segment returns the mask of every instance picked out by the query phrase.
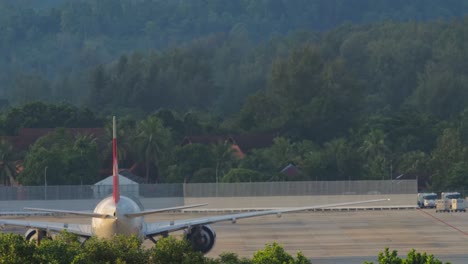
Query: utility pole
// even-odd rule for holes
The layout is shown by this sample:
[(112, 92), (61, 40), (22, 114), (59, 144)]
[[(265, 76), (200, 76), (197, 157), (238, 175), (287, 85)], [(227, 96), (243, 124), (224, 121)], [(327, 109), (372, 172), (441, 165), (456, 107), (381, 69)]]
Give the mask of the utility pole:
[(44, 170), (44, 199), (47, 200), (47, 170), (48, 166), (46, 166)]
[(391, 188), (391, 193), (393, 193), (393, 174), (392, 176), (393, 164), (391, 160), (390, 169), (390, 178), (391, 182), (390, 180)]

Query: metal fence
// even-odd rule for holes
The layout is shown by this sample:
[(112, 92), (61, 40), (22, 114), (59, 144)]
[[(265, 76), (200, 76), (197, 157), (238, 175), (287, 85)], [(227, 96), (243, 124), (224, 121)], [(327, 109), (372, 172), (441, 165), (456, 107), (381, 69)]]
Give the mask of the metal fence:
[[(170, 197), (244, 197), (267, 196), (291, 196), (314, 195), (365, 195), (388, 194), (417, 194), (417, 180), (401, 180), (399, 181), (319, 181), (297, 182), (266, 182), (244, 183), (205, 183), (183, 184), (151, 184), (129, 185), (120, 185), (120, 194), (134, 197), (145, 198)], [(74, 186), (22, 186), (18, 187), (8, 186), (0, 186), (0, 200), (64, 200), (87, 199), (101, 199), (111, 194), (112, 190), (112, 185), (102, 185), (98, 186), (92, 185), (76, 185)]]
[(292, 196), (315, 195), (349, 195), (404, 194), (413, 194), (417, 193), (417, 184), (416, 180), (404, 180), (400, 181), (318, 181), (296, 182), (269, 182), (247, 183), (207, 183), (185, 184), (184, 197), (244, 197), (267, 196)]

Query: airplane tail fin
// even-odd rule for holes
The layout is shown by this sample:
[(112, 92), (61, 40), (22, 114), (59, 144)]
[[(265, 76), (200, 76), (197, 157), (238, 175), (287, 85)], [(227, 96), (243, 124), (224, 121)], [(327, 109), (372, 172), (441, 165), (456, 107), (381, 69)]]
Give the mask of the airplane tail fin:
[(112, 152), (113, 158), (112, 156), (113, 164), (113, 198), (116, 205), (118, 203), (120, 199), (119, 184), (118, 165), (117, 150), (116, 127), (116, 119), (114, 115), (113, 120), (113, 131), (112, 148)]

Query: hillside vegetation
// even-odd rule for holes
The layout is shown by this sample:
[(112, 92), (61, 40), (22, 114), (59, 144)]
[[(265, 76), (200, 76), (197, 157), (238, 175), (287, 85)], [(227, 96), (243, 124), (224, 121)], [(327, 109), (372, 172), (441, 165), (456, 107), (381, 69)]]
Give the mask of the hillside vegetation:
[[(466, 1), (323, 1), (317, 0), (299, 1), (226, 1), (221, 0), (191, 1), (53, 1), (28, 7), (27, 2), (0, 1), (0, 88), (13, 107), (3, 109), (0, 125), (4, 135), (12, 135), (24, 127), (107, 127), (111, 115), (122, 117), (122, 161), (124, 165), (144, 164), (147, 182), (191, 182), (261, 180), (281, 180), (280, 170), (290, 163), (299, 167), (301, 173), (288, 180), (333, 180), (388, 179), (401, 176), (420, 179), (423, 187), (437, 191), (449, 188), (461, 190), (468, 186), (468, 78), (466, 70), (468, 59)], [(69, 139), (67, 135), (58, 132), (32, 146), (22, 157), (4, 156), (12, 160), (24, 159), (25, 168), (18, 177), (23, 183), (34, 184), (39, 181), (44, 166), (54, 160), (61, 173), (80, 171), (68, 180), (57, 178), (56, 184), (77, 183), (78, 179), (95, 180), (99, 169), (107, 166), (108, 149), (95, 145), (92, 138)], [(243, 159), (238, 159), (223, 145), (180, 145), (184, 136), (205, 135), (260, 134), (276, 135), (276, 140), (269, 148), (253, 150)], [(86, 157), (75, 154), (78, 149), (88, 153)]]

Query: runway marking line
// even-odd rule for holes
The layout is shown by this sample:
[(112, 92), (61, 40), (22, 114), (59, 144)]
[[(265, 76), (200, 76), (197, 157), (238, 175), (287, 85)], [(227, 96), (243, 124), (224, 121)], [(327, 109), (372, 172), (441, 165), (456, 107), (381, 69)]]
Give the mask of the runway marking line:
[(454, 226), (431, 214), (423, 210), (419, 209), (417, 209), (418, 211), (427, 215), (448, 226), (457, 231), (467, 236), (468, 236), (468, 233)]

